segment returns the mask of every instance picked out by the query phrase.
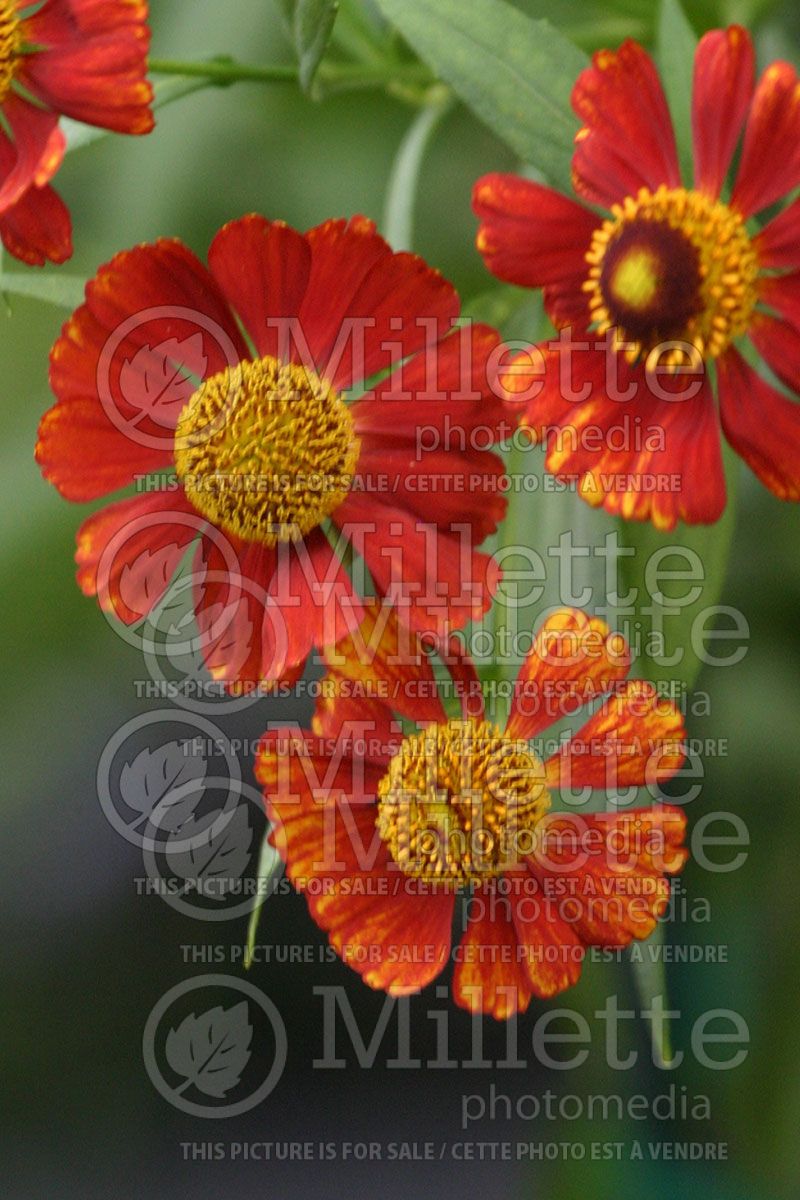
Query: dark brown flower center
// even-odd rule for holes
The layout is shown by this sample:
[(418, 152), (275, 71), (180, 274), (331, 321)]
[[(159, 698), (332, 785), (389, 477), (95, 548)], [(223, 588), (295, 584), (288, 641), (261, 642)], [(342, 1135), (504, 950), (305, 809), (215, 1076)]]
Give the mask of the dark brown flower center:
[[(700, 192), (662, 187), (652, 194), (647, 188), (612, 209), (613, 216), (596, 230), (587, 257), (589, 275), (583, 286), (588, 295), (590, 318), (600, 334), (613, 329), (620, 349), (633, 362), (666, 342), (681, 342), (705, 360), (717, 357), (746, 329), (756, 299), (757, 257), (740, 214)], [(687, 352), (677, 348), (663, 357), (662, 364), (686, 364)]]

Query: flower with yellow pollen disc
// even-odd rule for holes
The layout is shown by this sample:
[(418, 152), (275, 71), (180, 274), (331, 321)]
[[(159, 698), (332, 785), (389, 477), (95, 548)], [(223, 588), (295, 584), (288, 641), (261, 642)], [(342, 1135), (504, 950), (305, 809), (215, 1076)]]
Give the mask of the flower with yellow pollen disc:
[[(746, 328), (757, 297), (758, 260), (742, 217), (728, 206), (696, 191), (659, 187), (654, 193), (645, 188), (612, 209), (613, 216), (596, 230), (586, 258), (590, 268), (582, 289), (587, 293), (592, 323), (601, 335), (611, 329), (629, 361), (636, 361), (666, 341), (687, 342), (703, 360), (719, 357)], [(689, 350), (674, 349), (660, 357), (661, 365), (684, 365), (694, 357)]]
[(349, 491), (360, 448), (347, 405), (333, 389), (309, 369), (267, 357), (252, 361), (244, 361), (209, 378), (194, 392), (178, 418), (175, 437), (175, 467), (189, 500), (205, 518), (243, 540), (270, 546), (303, 538), (338, 507)]
[(379, 783), (377, 829), (394, 860), (406, 875), (460, 887), (481, 883), (519, 864), (537, 845), (536, 827), (551, 805), (542, 764), (525, 743), (503, 735), (497, 727), (485, 721), (453, 720), (406, 737)]
[(20, 23), (16, 13), (16, 6), (12, 0), (0, 0), (0, 104), (5, 99), (11, 87), (16, 70), (22, 42), (22, 33)]

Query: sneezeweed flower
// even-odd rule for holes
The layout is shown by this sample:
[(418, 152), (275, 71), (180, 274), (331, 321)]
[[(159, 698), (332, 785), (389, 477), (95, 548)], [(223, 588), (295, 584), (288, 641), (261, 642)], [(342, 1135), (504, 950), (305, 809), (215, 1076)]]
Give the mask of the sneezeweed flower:
[(94, 126), (129, 134), (145, 134), (153, 128), (152, 89), (146, 78), (146, 58), (149, 44), (148, 5), (142, 0), (0, 0), (0, 237), (10, 253), (34, 266), (49, 260), (61, 263), (71, 255), (71, 225), (67, 207), (49, 184), (62, 159), (66, 143), (58, 123), (62, 114)]
[(105, 508), (84, 522), (78, 533), (78, 585), (129, 625), (156, 607), (191, 545), (196, 542), (194, 603), (206, 664), (216, 680), (245, 689), (298, 674), (312, 648), (337, 641), (362, 620), (362, 604), (342, 559), (349, 544), (369, 569), (372, 584), (414, 628), (444, 631), (486, 611), (500, 573), (476, 548), (505, 514), (502, 459), (485, 448), (508, 422), (507, 404), (492, 390), (494, 367), (505, 351), (497, 333), (485, 326), (452, 328), (460, 306), (453, 286), (413, 254), (393, 253), (368, 219), (330, 220), (304, 234), (253, 214), (224, 226), (210, 248), (208, 269), (180, 241), (161, 241), (120, 253), (87, 286), (85, 304), (69, 319), (51, 354), (51, 385), (59, 401), (42, 419), (36, 454), (44, 474), (71, 501), (90, 501), (138, 482), (148, 489)]
[[(610, 790), (648, 784), (654, 792), (683, 762), (684, 725), (677, 709), (646, 682), (626, 679), (631, 657), (624, 639), (576, 609), (558, 609), (544, 622), (520, 671), (508, 721), (502, 729), (488, 718), (470, 660), (455, 663), (463, 715), (448, 717), (429, 659), (385, 612), (372, 608), (357, 637), (328, 652), (331, 666), (309, 731), (271, 729), (261, 741), (255, 771), (264, 789), (273, 838), (296, 889), (305, 893), (311, 914), (338, 953), (373, 987), (398, 995), (416, 992), (437, 976), (451, 957), (456, 961), (452, 990), (459, 1005), (504, 1018), (527, 1008), (532, 996), (550, 997), (577, 981), (587, 945), (619, 947), (651, 933), (669, 898), (669, 876), (682, 868), (685, 819), (681, 809), (668, 805), (588, 814), (548, 811), (558, 788)], [(571, 739), (547, 758), (536, 741), (553, 721), (600, 697), (604, 702)], [(453, 949), (453, 927), (459, 896), (469, 894), (466, 928)]]
[[(573, 159), (574, 190), (588, 202), (611, 210), (607, 218), (548, 188), (512, 175), (486, 175), (474, 188), (474, 208), (481, 221), (477, 244), (490, 270), (503, 279), (544, 290), (544, 304), (561, 337), (529, 356), (530, 374), (544, 385), (532, 388), (524, 419), (534, 439), (548, 442), (547, 465), (554, 474), (575, 479), (585, 500), (628, 518), (650, 520), (668, 530), (678, 521), (710, 524), (722, 514), (726, 496), (719, 430), (776, 497), (800, 499), (800, 409), (749, 364), (736, 344), (745, 334), (779, 380), (795, 393), (800, 388), (800, 202), (795, 200), (758, 230), (753, 219), (800, 185), (800, 87), (794, 67), (773, 62), (754, 87), (754, 51), (748, 32), (735, 26), (705, 34), (696, 51), (692, 100), (694, 175), (691, 187), (682, 181), (667, 103), (653, 62), (637, 43), (626, 41), (618, 52), (600, 51), (575, 84), (571, 103), (582, 122)], [(608, 436), (620, 423), (624, 400), (650, 436)], [(565, 331), (584, 345), (570, 349), (573, 378), (564, 383)], [(731, 190), (724, 185), (743, 130), (741, 153)], [(717, 409), (711, 380), (716, 375)]]

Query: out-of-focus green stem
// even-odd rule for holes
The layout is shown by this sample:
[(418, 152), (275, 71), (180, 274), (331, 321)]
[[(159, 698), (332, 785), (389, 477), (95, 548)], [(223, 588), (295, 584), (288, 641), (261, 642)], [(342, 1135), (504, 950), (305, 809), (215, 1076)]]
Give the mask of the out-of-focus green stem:
[[(150, 59), (149, 70), (154, 74), (201, 78), (222, 86), (242, 81), (259, 82), (297, 82), (299, 69), (293, 64), (251, 65), (225, 59), (219, 59), (202, 62), (156, 59)], [(422, 86), (431, 81), (430, 71), (422, 64), (383, 61), (378, 63), (321, 63), (316, 78), (321, 84), (333, 87), (387, 87), (394, 85)]]

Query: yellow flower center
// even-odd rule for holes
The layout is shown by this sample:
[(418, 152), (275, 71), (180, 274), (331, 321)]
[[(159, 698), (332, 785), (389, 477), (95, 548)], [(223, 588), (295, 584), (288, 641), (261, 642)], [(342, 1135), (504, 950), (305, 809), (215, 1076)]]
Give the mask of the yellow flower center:
[(254, 361), (244, 361), (207, 379), (191, 397), (179, 416), (175, 437), (175, 468), (193, 505), (205, 518), (239, 538), (269, 546), (302, 538), (335, 510), (348, 493), (360, 446), (347, 405), (327, 383), (300, 365), (283, 365), (270, 356)]
[(16, 14), (16, 6), (13, 0), (0, 0), (0, 104), (5, 99), (11, 87), (17, 67), (22, 41), (22, 31), (19, 19)]
[(462, 887), (500, 875), (532, 853), (536, 845), (536, 827), (551, 805), (542, 764), (525, 743), (507, 737), (488, 721), (454, 720), (406, 737), (379, 784), (377, 829), (395, 861), (406, 875)]
[(591, 267), (583, 288), (587, 292), (592, 323), (600, 334), (614, 329), (615, 341), (632, 362), (666, 342), (683, 342), (697, 351), (678, 348), (664, 352), (659, 364), (678, 366), (699, 355), (702, 360), (719, 357), (746, 328), (757, 297), (756, 281), (760, 265), (740, 214), (699, 192), (662, 186), (653, 193), (645, 188), (612, 209), (613, 215), (596, 230), (586, 258)]

